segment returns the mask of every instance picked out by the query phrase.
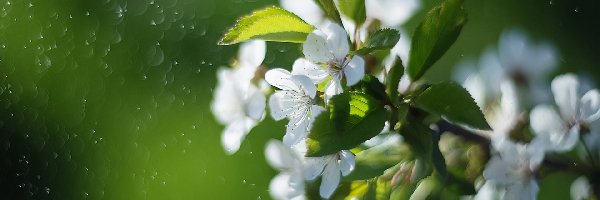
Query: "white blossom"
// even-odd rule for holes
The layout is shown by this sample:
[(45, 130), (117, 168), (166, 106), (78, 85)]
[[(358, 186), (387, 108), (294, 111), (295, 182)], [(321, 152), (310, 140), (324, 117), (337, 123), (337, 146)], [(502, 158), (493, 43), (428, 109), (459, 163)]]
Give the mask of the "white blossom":
[(539, 190), (539, 187), (535, 176), (535, 172), (543, 159), (544, 155), (541, 148), (534, 144), (525, 145), (523, 144), (517, 144), (507, 140), (506, 139), (500, 147), (497, 155), (495, 155), (489, 160), (483, 173), (483, 176), (489, 181), (505, 190), (504, 195), (502, 199), (511, 200), (520, 200), (535, 199)]
[(254, 77), (254, 73), (264, 58), (265, 50), (265, 45), (264, 41), (251, 41), (240, 46), (239, 65), (237, 68), (220, 68), (217, 72), (217, 76), (218, 82), (213, 93), (214, 97), (211, 107), (211, 111), (220, 123), (226, 125), (221, 137), (221, 142), (227, 153), (232, 154), (238, 150), (244, 138), (257, 123), (263, 119), (266, 99), (264, 95), (251, 81)]
[(566, 74), (557, 77), (553, 80), (551, 86), (555, 101), (560, 111), (560, 115), (552, 106), (546, 105), (540, 105), (535, 107), (531, 112), (530, 116), (531, 126), (537, 136), (533, 142), (538, 142), (542, 145), (549, 151), (554, 151), (561, 152), (570, 150), (577, 144), (581, 129), (589, 127), (589, 124), (600, 118), (600, 93), (595, 89), (587, 91), (583, 96), (580, 95), (579, 86), (579, 82), (576, 76), (572, 74)]
[(335, 191), (341, 179), (341, 175), (345, 176), (349, 174), (354, 170), (355, 162), (355, 156), (351, 152), (346, 150), (343, 150), (337, 153), (321, 157), (309, 157), (305, 158), (305, 171), (304, 175), (307, 180), (312, 180), (316, 179), (321, 174), (322, 179), (319, 191), (322, 198), (330, 198)]
[(300, 200), (305, 199), (304, 193), (305, 191), (304, 177), (303, 172), (304, 166), (302, 158), (299, 152), (295, 148), (293, 149), (276, 140), (270, 140), (267, 144), (265, 151), (265, 156), (269, 164), (273, 167), (278, 169), (281, 172), (273, 178), (269, 186), (269, 192), (274, 199), (285, 200)]
[(341, 82), (344, 77), (346, 81), (346, 85), (351, 86), (359, 82), (362, 78), (364, 74), (364, 60), (359, 56), (349, 56), (349, 46), (346, 33), (344, 29), (335, 23), (330, 23), (322, 29), (318, 29), (309, 34), (303, 46), (303, 52), (307, 60), (301, 58), (298, 63), (293, 65), (293, 74), (300, 74), (308, 76), (314, 83), (320, 83), (330, 78), (325, 87), (325, 99), (327, 100), (332, 96), (343, 92), (342, 84)]
[(571, 198), (573, 200), (584, 200), (589, 198), (590, 196), (591, 190), (591, 186), (589, 182), (586, 177), (583, 176), (578, 178), (573, 181), (570, 188)]
[(283, 141), (286, 145), (291, 146), (296, 144), (306, 136), (310, 123), (318, 113), (324, 109), (313, 103), (316, 94), (317, 88), (309, 78), (303, 75), (293, 75), (285, 69), (272, 69), (265, 73), (265, 80), (270, 84), (282, 90), (280, 90), (275, 92), (269, 99), (269, 105), (272, 117), (276, 120), (280, 120), (286, 117), (289, 119), (285, 136), (284, 135)]

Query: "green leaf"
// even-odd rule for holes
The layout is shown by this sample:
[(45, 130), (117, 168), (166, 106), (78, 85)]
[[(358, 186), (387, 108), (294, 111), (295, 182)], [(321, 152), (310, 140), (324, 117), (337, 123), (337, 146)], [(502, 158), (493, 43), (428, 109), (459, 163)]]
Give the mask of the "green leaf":
[(369, 36), (363, 47), (356, 52), (356, 54), (365, 55), (372, 52), (376, 50), (383, 50), (390, 49), (394, 47), (398, 41), (400, 37), (399, 31), (392, 29), (380, 29), (375, 32)]
[(355, 169), (348, 175), (341, 179), (347, 181), (354, 180), (364, 180), (373, 178), (382, 175), (384, 171), (396, 165), (401, 161), (412, 157), (412, 153), (409, 148), (405, 145), (394, 145), (387, 147), (382, 148), (380, 147), (375, 147), (359, 152), (356, 156), (356, 160)]
[(470, 182), (461, 178), (455, 176), (451, 174), (450, 173), (448, 177), (449, 179), (447, 184), (444, 184), (445, 189), (459, 195), (472, 195), (476, 193), (476, 191), (473, 183)]
[(243, 17), (238, 20), (235, 26), (228, 30), (219, 43), (219, 45), (230, 45), (252, 39), (259, 39), (269, 41), (286, 42), (301, 43), (305, 41), (308, 34), (314, 30), (314, 27), (308, 24), (292, 13), (283, 9), (274, 6), (256, 11), (249, 15)]
[(432, 142), (433, 146), (432, 151), (432, 157), (431, 157), (434, 168), (436, 171), (441, 176), (442, 180), (446, 180), (448, 176), (447, 165), (446, 167), (445, 159), (442, 154), (439, 148), (439, 143), (440, 137), (439, 133), (437, 133), (433, 132), (432, 137)]
[(400, 103), (400, 99), (398, 89), (399, 84), (400, 80), (404, 73), (404, 66), (402, 65), (402, 61), (400, 57), (396, 57), (395, 63), (392, 66), (392, 67), (386, 77), (386, 92), (388, 95), (390, 100), (394, 106), (398, 107)]
[(340, 16), (340, 15), (333, 0), (317, 0), (317, 1), (319, 5), (323, 10), (326, 15), (331, 19), (332, 19), (337, 23), (342, 26), (343, 26)]
[(367, 74), (363, 78), (360, 82), (352, 87), (351, 90), (358, 91), (369, 95), (379, 100), (386, 100), (387, 98), (385, 91), (385, 86), (375, 77), (371, 75)]
[[(389, 116), (389, 114), (378, 101), (366, 94), (355, 92), (343, 93), (330, 99), (331, 110), (322, 113), (316, 118), (307, 140), (307, 156), (322, 156), (353, 148), (378, 134), (383, 128), (385, 122)], [(349, 109), (345, 106), (342, 104), (349, 104)], [(349, 98), (342, 96), (347, 94)], [(340, 127), (340, 121), (344, 123)]]
[(417, 80), (443, 55), (456, 40), (462, 28), (466, 21), (466, 13), (462, 7), (463, 0), (445, 0), (441, 5), (436, 7), (427, 13), (424, 20), (414, 31), (409, 58), (408, 70), (411, 80)]
[(432, 85), (419, 95), (415, 100), (415, 105), (420, 108), (428, 112), (435, 114), (440, 115), (452, 123), (457, 123), (466, 125), (476, 129), (489, 130), (491, 129), (485, 119), (483, 114), (469, 93), (461, 86), (452, 82), (441, 83)]
[(345, 15), (354, 21), (357, 27), (359, 27), (365, 22), (366, 18), (365, 0), (340, 0), (339, 5), (341, 13)]

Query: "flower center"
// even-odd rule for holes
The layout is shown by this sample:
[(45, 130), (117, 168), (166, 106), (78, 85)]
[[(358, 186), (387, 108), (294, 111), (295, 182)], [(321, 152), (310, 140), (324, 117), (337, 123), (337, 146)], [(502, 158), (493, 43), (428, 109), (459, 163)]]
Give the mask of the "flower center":
[(334, 60), (330, 61), (327, 63), (328, 67), (327, 70), (330, 75), (335, 75), (339, 73), (346, 67), (348, 63), (348, 59), (344, 58), (345, 59), (338, 60)]

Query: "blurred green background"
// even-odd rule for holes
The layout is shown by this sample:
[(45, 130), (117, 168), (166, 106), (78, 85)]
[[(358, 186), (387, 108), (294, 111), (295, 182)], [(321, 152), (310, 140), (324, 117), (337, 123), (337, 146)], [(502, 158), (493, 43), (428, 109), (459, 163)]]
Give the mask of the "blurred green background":
[[(236, 154), (227, 157), (220, 145), (220, 133), (223, 127), (215, 121), (209, 107), (215, 82), (215, 72), (218, 67), (228, 65), (236, 55), (237, 46), (216, 46), (218, 39), (238, 17), (268, 5), (277, 4), (275, 0), (111, 0), (85, 1), (81, 0), (0, 0), (0, 199), (269, 199), (268, 186), (271, 177), (278, 173), (267, 165), (263, 155), (265, 142), (270, 138), (282, 138), (285, 122), (275, 122), (269, 117), (252, 131)], [(453, 68), (461, 59), (478, 57), (482, 49), (495, 45), (501, 32), (506, 28), (517, 27), (529, 32), (535, 41), (546, 40), (554, 43), (559, 50), (561, 70), (588, 74), (600, 80), (597, 62), (600, 57), (600, 3), (595, 0), (583, 1), (571, 0), (521, 1), (465, 0), (470, 19), (457, 42), (426, 76), (431, 81), (448, 80)], [(300, 54), (299, 45), (270, 43), (264, 64), (270, 67), (289, 67)], [(568, 197), (568, 188), (542, 183), (547, 199)], [(424, 1), (420, 12), (404, 27), (412, 31), (427, 11), (440, 1)], [(568, 174), (558, 180), (574, 178)]]

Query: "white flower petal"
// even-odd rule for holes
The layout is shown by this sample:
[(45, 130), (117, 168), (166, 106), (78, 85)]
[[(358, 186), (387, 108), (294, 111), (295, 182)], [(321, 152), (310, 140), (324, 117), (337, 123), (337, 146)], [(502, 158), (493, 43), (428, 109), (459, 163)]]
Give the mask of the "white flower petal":
[(351, 86), (357, 83), (363, 78), (365, 69), (364, 68), (365, 63), (361, 56), (354, 56), (350, 62), (348, 64), (343, 70), (346, 78), (346, 82), (347, 86)]
[(568, 132), (561, 134), (563, 135), (554, 135), (554, 137), (550, 137), (550, 139), (553, 144), (553, 149), (558, 152), (563, 152), (568, 151), (574, 148), (577, 143), (578, 143), (580, 127), (579, 125), (574, 125)]
[(316, 84), (320, 83), (327, 79), (329, 75), (329, 74), (326, 69), (303, 58), (299, 58), (294, 62), (293, 67), (292, 74), (297, 75), (304, 75), (308, 77)]
[(340, 150), (339, 156), (340, 154), (340, 169), (341, 171), (343, 176), (347, 176), (349, 174), (354, 170), (355, 164), (355, 157), (353, 153), (352, 155), (352, 152), (345, 150), (341, 151)]
[(573, 118), (577, 117), (579, 98), (578, 89), (579, 91), (579, 82), (576, 76), (572, 74), (567, 74), (556, 77), (552, 82), (551, 87), (552, 91), (554, 95), (555, 101), (559, 108), (564, 119), (567, 120), (576, 120)]
[(499, 52), (498, 51), (501, 63), (502, 61), (502, 65), (507, 71), (511, 72), (519, 69), (525, 67), (521, 65), (523, 61), (523, 56), (526, 49), (529, 44), (525, 33), (517, 29), (513, 29), (502, 33), (498, 46)]
[(240, 91), (235, 84), (237, 83), (229, 80), (233, 79), (233, 75), (232, 70), (225, 68), (220, 68), (217, 73), (218, 77), (218, 82), (213, 94), (214, 98), (211, 104), (211, 110), (214, 115), (219, 122), (223, 124), (227, 124), (232, 122), (240, 118), (244, 115), (243, 105), (241, 96)]
[(292, 75), (292, 79), (297, 85), (301, 86), (300, 88), (305, 92), (303, 93), (307, 95), (311, 98), (314, 98), (316, 94), (317, 88), (313, 82), (307, 76), (301, 75)]
[(539, 188), (536, 181), (534, 180), (529, 180), (528, 182), (521, 184), (515, 184), (508, 187), (507, 188), (504, 196), (503, 199), (508, 200), (527, 200), (536, 199)]
[(269, 99), (269, 106), (271, 115), (274, 120), (280, 120), (284, 118), (288, 115), (293, 111), (286, 106), (288, 106), (285, 96), (286, 92), (284, 91), (277, 91), (271, 95)]
[(250, 119), (246, 119), (242, 120), (239, 120), (232, 123), (227, 126), (224, 130), (221, 137), (221, 141), (222, 145), (225, 149), (228, 154), (232, 154), (238, 151), (241, 144), (243, 140), (250, 130), (254, 127), (255, 123)]
[(573, 182), (570, 189), (571, 195), (571, 199), (576, 200), (581, 200), (588, 199), (592, 190), (591, 191), (591, 186), (589, 182), (586, 177), (582, 176), (573, 181)]
[(322, 179), (320, 187), (320, 196), (327, 199), (331, 197), (331, 196), (335, 191), (336, 190), (341, 178), (339, 165), (337, 164), (337, 160), (333, 159), (331, 159), (326, 165), (322, 175)]
[(306, 157), (305, 159), (304, 178), (307, 180), (313, 180), (319, 176), (322, 172), (328, 160), (332, 159), (331, 158), (330, 156), (326, 156), (322, 157)]
[(581, 99), (581, 118), (584, 122), (588, 123), (592, 123), (600, 118), (600, 93), (595, 89), (589, 91), (585, 93)]
[(277, 69), (272, 69), (266, 72), (265, 75), (265, 80), (270, 84), (282, 90), (285, 90), (300, 91), (297, 85), (291, 80), (291, 76), (292, 76), (290, 72), (284, 69), (276, 68)]
[(326, 84), (325, 89), (325, 100), (327, 101), (333, 96), (337, 94), (339, 94), (343, 92), (343, 90), (340, 79), (337, 77), (332, 77), (332, 79)]
[(530, 120), (531, 126), (534, 132), (538, 136), (542, 136), (546, 137), (547, 135), (554, 134), (563, 134), (566, 130), (563, 124), (564, 123), (557, 112), (549, 105), (538, 105), (531, 110), (530, 116)]
[(240, 45), (239, 54), (239, 62), (241, 62), (243, 66), (244, 65), (250, 66), (254, 68), (255, 69), (262, 63), (265, 57), (266, 51), (266, 42), (261, 40), (250, 40), (252, 41), (245, 42)]
[(285, 169), (289, 169), (293, 167), (296, 161), (294, 159), (296, 155), (292, 152), (290, 148), (286, 146), (278, 140), (273, 140), (268, 141), (267, 146), (265, 150), (265, 156), (268, 162), (272, 167), (277, 168), (281, 170)]
[(336, 58), (333, 53), (329, 47), (327, 43), (327, 35), (320, 30), (315, 30), (308, 35), (306, 40), (303, 46), (303, 53), (308, 60), (312, 62), (321, 63), (326, 63)]
[(282, 172), (271, 179), (269, 186), (269, 192), (274, 199), (281, 200), (300, 199), (304, 199), (303, 196), (305, 186), (303, 182), (298, 183), (296, 176), (292, 174)]
[(492, 157), (488, 162), (484, 171), (483, 176), (488, 180), (500, 185), (509, 185), (514, 183), (518, 181), (516, 176), (515, 178), (511, 170), (519, 170), (517, 169), (512, 169), (516, 166), (511, 165), (511, 163), (505, 161), (500, 158), (496, 157)]
[(349, 51), (348, 37), (345, 29), (336, 23), (328, 23), (322, 30), (327, 37), (326, 41), (328, 48), (334, 56), (335, 60), (341, 60), (345, 58)]
[(258, 121), (262, 119), (263, 115), (266, 105), (266, 98), (257, 88), (253, 89), (246, 103), (246, 114), (251, 118)]
[(308, 130), (307, 129), (311, 121), (307, 118), (305, 118), (301, 120), (296, 124), (292, 124), (291, 125), (292, 121), (291, 119), (290, 122), (287, 127), (286, 133), (284, 136), (283, 141), (285, 145), (292, 146), (296, 144), (297, 144), (305, 138)]

